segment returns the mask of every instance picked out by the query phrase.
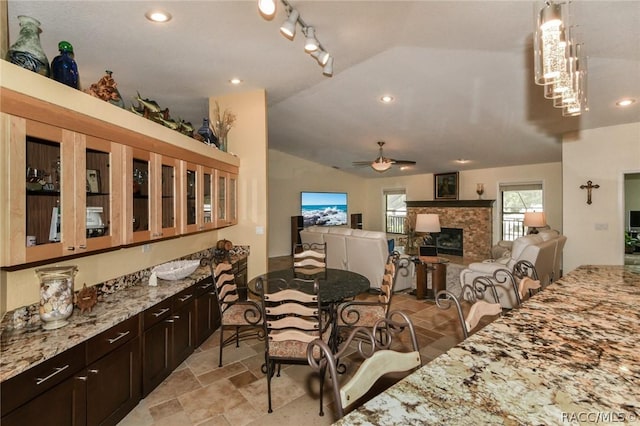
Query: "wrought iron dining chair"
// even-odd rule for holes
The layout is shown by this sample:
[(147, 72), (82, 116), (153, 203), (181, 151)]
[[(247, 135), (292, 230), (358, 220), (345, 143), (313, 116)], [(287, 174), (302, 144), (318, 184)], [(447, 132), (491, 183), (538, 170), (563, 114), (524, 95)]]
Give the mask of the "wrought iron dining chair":
[(295, 272), (305, 275), (314, 275), (326, 271), (326, 243), (302, 243), (300, 244), (295, 244), (293, 248), (293, 266)]
[[(453, 305), (455, 305), (464, 338), (468, 338), (471, 331), (476, 328), (482, 318), (486, 316), (502, 315), (502, 308), (493, 278), (489, 276), (479, 276), (474, 279), (471, 285), (468, 284), (463, 286), (460, 298), (456, 297), (453, 293), (447, 290), (439, 291), (436, 295), (435, 301), (437, 306), (441, 309), (447, 310)], [(490, 302), (485, 299), (485, 293), (490, 289), (495, 302)], [(462, 303), (465, 302), (471, 304), (470, 308), (465, 316)]]
[[(323, 372), (328, 368), (333, 390), (338, 418), (343, 417), (344, 411), (358, 402), (362, 401), (379, 379), (390, 373), (410, 372), (418, 368), (422, 365), (417, 339), (413, 324), (407, 315), (400, 311), (391, 311), (388, 316), (375, 322), (371, 328), (365, 327), (357, 327), (353, 329), (341, 348), (335, 355), (325, 341), (318, 339), (311, 342), (307, 348), (307, 359), (313, 369)], [(339, 359), (352, 350), (350, 343), (357, 339), (357, 351), (364, 360), (350, 380), (343, 385), (339, 387), (338, 367)], [(390, 337), (383, 342), (375, 337), (380, 333)], [(410, 347), (405, 336), (408, 332), (410, 339)]]
[[(250, 337), (263, 337), (262, 316), (262, 310), (260, 305), (254, 301), (248, 300), (241, 300), (232, 270), (232, 265), (228, 263), (216, 263), (214, 258), (201, 260), (201, 264), (208, 264), (210, 268), (221, 317), (219, 359), (219, 367), (222, 367), (223, 348), (234, 342), (239, 348), (239, 340)], [(225, 340), (224, 334), (226, 330), (234, 330)]]
[[(319, 289), (317, 280), (306, 280), (295, 278), (289, 281), (282, 279), (274, 279), (264, 280), (260, 277), (256, 283), (256, 288), (260, 294), (262, 302), (264, 332), (266, 336), (265, 343), (265, 372), (267, 376), (268, 404), (268, 412), (272, 413), (271, 382), (278, 366), (277, 375), (280, 376), (280, 368), (282, 364), (307, 364), (307, 345), (315, 339), (328, 340), (331, 333), (331, 326), (325, 324), (318, 294)], [(320, 373), (320, 415), (324, 415), (323, 410), (322, 396), (324, 387), (324, 369)]]
[(339, 330), (350, 329), (356, 327), (372, 327), (378, 321), (386, 317), (389, 312), (396, 283), (398, 276), (408, 274), (409, 270), (410, 259), (406, 257), (401, 257), (399, 253), (395, 252), (390, 254), (386, 262), (382, 285), (380, 287), (377, 300), (373, 301), (354, 300), (342, 303), (337, 307), (337, 326)]

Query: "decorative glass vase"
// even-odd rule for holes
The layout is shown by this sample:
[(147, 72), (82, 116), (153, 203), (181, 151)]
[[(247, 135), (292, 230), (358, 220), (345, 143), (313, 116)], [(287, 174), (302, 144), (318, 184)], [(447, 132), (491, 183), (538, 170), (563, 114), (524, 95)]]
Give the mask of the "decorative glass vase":
[(74, 278), (77, 271), (77, 266), (62, 266), (39, 269), (35, 271), (40, 281), (40, 301), (39, 312), (41, 320), (44, 322), (43, 329), (48, 330), (56, 329), (64, 326), (68, 324), (67, 318), (71, 316), (73, 312), (73, 300)]
[(54, 58), (51, 64), (51, 70), (53, 79), (68, 86), (79, 89), (79, 77), (77, 65), (74, 59), (74, 54), (72, 45), (66, 41), (60, 41), (58, 47), (60, 54)]
[(9, 49), (7, 53), (7, 60), (24, 68), (48, 77), (50, 76), (50, 71), (49, 62), (43, 49), (40, 43), (39, 34), (41, 31), (39, 21), (28, 16), (20, 15), (18, 17), (20, 28), (18, 39)]
[(218, 140), (219, 144), (218, 146), (221, 151), (226, 152), (227, 152), (227, 135), (223, 135), (225, 136), (220, 136)]
[(210, 123), (208, 118), (204, 118), (202, 126), (196, 131), (202, 138), (204, 143), (208, 145), (212, 145), (219, 146), (219, 142), (217, 138), (210, 127)]

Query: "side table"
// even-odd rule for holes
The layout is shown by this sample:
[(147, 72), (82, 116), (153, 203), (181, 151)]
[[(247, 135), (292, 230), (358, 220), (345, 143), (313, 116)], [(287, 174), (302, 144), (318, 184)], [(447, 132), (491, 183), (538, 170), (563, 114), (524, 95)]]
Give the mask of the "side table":
[[(416, 299), (423, 299), (427, 297), (434, 298), (437, 293), (442, 290), (446, 290), (446, 274), (448, 259), (439, 257), (423, 256), (414, 258), (416, 263)], [(432, 289), (427, 289), (427, 271), (431, 271), (431, 275)]]

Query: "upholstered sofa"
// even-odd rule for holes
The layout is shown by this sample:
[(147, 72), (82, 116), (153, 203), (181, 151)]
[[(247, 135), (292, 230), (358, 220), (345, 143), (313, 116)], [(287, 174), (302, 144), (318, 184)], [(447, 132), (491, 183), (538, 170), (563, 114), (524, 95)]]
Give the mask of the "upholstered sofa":
[[(379, 288), (382, 282), (385, 264), (389, 253), (387, 236), (384, 232), (355, 229), (340, 227), (326, 227), (310, 226), (300, 231), (300, 238), (302, 243), (326, 243), (327, 257), (327, 267), (352, 271), (360, 274), (368, 278), (371, 288)], [(412, 287), (411, 281), (413, 277), (399, 277), (395, 287), (396, 291)]]
[[(547, 285), (554, 280), (560, 277), (562, 252), (567, 238), (554, 230), (549, 229), (541, 231), (537, 234), (532, 234), (517, 238), (509, 245), (503, 244), (503, 257), (482, 262), (472, 263), (460, 273), (460, 281), (462, 286), (473, 283), (474, 277), (492, 275), (499, 269), (513, 270), (513, 266), (520, 260), (527, 260), (534, 265), (539, 278), (543, 286)], [(503, 307), (510, 308), (516, 305), (516, 298), (510, 283), (505, 283), (497, 286), (500, 301)]]

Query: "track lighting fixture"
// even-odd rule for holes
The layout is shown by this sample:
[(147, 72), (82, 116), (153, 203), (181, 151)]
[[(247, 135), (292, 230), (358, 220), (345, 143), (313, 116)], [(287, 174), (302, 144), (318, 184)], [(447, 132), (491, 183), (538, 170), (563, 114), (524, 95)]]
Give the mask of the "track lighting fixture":
[(315, 31), (313, 27), (307, 27), (304, 30), (306, 38), (305, 43), (305, 50), (309, 53), (313, 52), (317, 50), (318, 50), (318, 43), (315, 37)]
[[(280, 28), (281, 33), (290, 40), (294, 40), (297, 25), (299, 24), (305, 36), (304, 50), (317, 61), (319, 65), (323, 67), (323, 75), (331, 77), (333, 74), (333, 58), (324, 48), (316, 37), (315, 28), (306, 24), (296, 9), (290, 4), (288, 0), (280, 0), (285, 7), (287, 18)], [(271, 20), (276, 15), (276, 4), (277, 0), (258, 0), (258, 6), (260, 14), (267, 20)]]
[(283, 35), (291, 40), (293, 40), (295, 36), (296, 29), (296, 25), (298, 21), (299, 17), (299, 12), (295, 9), (289, 7), (289, 15), (286, 21), (281, 25), (280, 30)]

